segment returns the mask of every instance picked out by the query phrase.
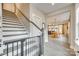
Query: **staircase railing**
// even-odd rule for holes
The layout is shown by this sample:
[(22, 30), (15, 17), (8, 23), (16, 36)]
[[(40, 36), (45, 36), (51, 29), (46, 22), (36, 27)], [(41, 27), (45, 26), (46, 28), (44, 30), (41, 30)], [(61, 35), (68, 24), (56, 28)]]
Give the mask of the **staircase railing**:
[[(28, 47), (30, 46), (28, 45), (30, 41), (29, 42), (27, 42), (28, 39), (32, 39), (37, 37), (37, 39), (36, 40), (38, 40), (38, 43), (40, 43), (38, 45), (39, 46), (39, 51), (38, 54), (40, 56), (42, 54), (42, 50), (43, 49), (42, 46), (44, 46), (42, 45), (43, 42), (42, 40), (43, 39), (43, 32), (42, 32), (42, 29), (39, 28), (37, 25), (26, 17), (22, 12), (16, 7), (17, 9), (25, 17), (26, 20), (28, 20), (30, 23), (32, 23), (36, 28), (42, 32), (42, 35), (39, 35), (39, 36), (28, 37), (23, 39), (18, 39), (18, 40), (6, 40), (6, 41), (4, 41), (4, 45), (5, 45), (6, 49), (4, 49), (4, 54), (3, 55), (6, 55), (9, 56), (9, 53), (11, 52), (11, 54), (12, 56), (15, 56), (14, 54), (16, 53), (14, 51), (15, 51), (15, 47), (17, 52), (16, 52), (17, 53), (16, 56), (19, 56), (19, 51), (18, 50), (19, 50), (19, 42), (20, 42), (20, 51), (21, 53), (20, 54), (21, 56), (24, 56), (24, 54), (28, 55), (29, 54), (29, 50), (26, 49), (26, 52), (24, 52), (24, 46), (27, 48), (27, 45), (28, 45)], [(26, 46), (24, 45), (24, 41), (26, 43)], [(16, 46), (14, 45), (16, 43)], [(10, 45), (12, 46), (10, 47)], [(15, 5), (16, 6), (16, 5)], [(17, 39), (17, 38), (16, 38)], [(32, 48), (31, 49), (32, 49)], [(34, 48), (33, 48), (34, 49)], [(11, 50), (12, 49), (12, 50)]]
[[(25, 18), (25, 19), (35, 26), (36, 28), (42, 32), (40, 42), (40, 50), (41, 48), (40, 54), (44, 54), (44, 28), (43, 27), (41, 28), (34, 23), (34, 22), (27, 18), (27, 16), (25, 16), (23, 12), (15, 5), (17, 4), (14, 4), (16, 10), (18, 10)], [(43, 24), (42, 23), (42, 25), (43, 25)]]
[(37, 26), (34, 22), (27, 18), (27, 16), (25, 16), (23, 12), (19, 9), (17, 7), (15, 3), (14, 5), (16, 10), (17, 10), (23, 15), (26, 20), (33, 24), (36, 28), (42, 32), (42, 29)]
[[(3, 55), (5, 55), (6, 54), (8, 57), (10, 52), (13, 52), (11, 53), (12, 56), (18, 56), (19, 55), (19, 51), (18, 50), (20, 49), (21, 53), (20, 54), (21, 56), (24, 56), (24, 43), (26, 41), (26, 44), (29, 44), (29, 42), (27, 42), (27, 39), (35, 38), (35, 37), (38, 37), (39, 39), (41, 39), (41, 36), (28, 37), (24, 39), (19, 39), (19, 40), (10, 40), (9, 41), (7, 40), (7, 41), (4, 41), (4, 43), (6, 48), (6, 50), (4, 50), (4, 54)], [(15, 49), (14, 48), (16, 48), (16, 50), (17, 52), (16, 52), (18, 54), (14, 55), (14, 51), (15, 51)], [(39, 49), (39, 57), (42, 54), (40, 53), (41, 49)], [(19, 48), (19, 44), (18, 43), (20, 42), (21, 43), (21, 47)], [(40, 40), (39, 40), (39, 48), (42, 48), (40, 47)], [(14, 43), (17, 43), (17, 45), (16, 46), (14, 46)], [(26, 56), (29, 53), (26, 51)], [(11, 45), (12, 44), (12, 47), (9, 47), (9, 45)], [(27, 45), (25, 46), (27, 48)], [(9, 50), (12, 49), (12, 51)], [(27, 49), (26, 49), (27, 50)]]

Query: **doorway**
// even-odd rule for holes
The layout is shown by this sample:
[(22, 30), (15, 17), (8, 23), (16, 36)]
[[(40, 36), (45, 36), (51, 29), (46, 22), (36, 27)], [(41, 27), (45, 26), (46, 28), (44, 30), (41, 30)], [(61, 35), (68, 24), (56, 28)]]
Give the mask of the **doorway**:
[(59, 55), (63, 56), (70, 55), (69, 52), (69, 46), (68, 42), (69, 36), (70, 22), (69, 20), (67, 23), (55, 25), (48, 25), (48, 43), (46, 45), (46, 51), (50, 51), (46, 53), (46, 52), (44, 53), (48, 56), (61, 56)]

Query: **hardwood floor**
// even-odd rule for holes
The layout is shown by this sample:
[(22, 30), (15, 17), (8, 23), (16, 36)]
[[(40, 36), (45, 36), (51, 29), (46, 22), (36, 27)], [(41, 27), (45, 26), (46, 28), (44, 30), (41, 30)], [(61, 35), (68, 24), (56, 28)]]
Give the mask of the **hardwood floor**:
[(44, 50), (44, 55), (47, 56), (70, 56), (75, 55), (70, 53), (72, 52), (73, 54), (73, 51), (72, 51), (64, 45), (68, 44), (65, 42), (67, 42), (67, 38), (62, 35), (61, 35), (57, 38), (51, 38), (49, 35), (49, 42), (47, 43), (45, 43)]

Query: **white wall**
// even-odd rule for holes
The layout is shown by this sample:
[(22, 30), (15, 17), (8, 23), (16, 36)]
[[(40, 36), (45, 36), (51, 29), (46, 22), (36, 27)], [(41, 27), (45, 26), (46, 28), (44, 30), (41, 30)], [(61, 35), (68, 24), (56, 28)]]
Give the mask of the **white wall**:
[(30, 4), (28, 3), (16, 3), (17, 8), (21, 10), (23, 14), (29, 18), (30, 16)]
[[(44, 21), (42, 21), (44, 17), (44, 15), (31, 4), (30, 5), (30, 20), (36, 24), (41, 30), (42, 28), (42, 22)], [(41, 31), (32, 24), (30, 24), (30, 32), (31, 30), (30, 35), (32, 36), (36, 36), (41, 35)]]
[[(76, 30), (75, 35), (76, 33), (75, 41), (76, 43), (75, 48), (76, 46), (76, 51), (79, 51), (79, 4), (75, 4), (76, 17), (76, 23), (75, 21), (76, 25), (75, 26)], [(79, 53), (75, 52), (77, 53), (75, 54), (79, 56)]]
[(14, 12), (15, 10), (14, 4), (10, 3), (6, 3), (4, 4), (3, 5), (3, 9), (10, 10), (8, 11)]
[[(30, 8), (30, 18), (32, 19), (29, 19), (35, 23), (35, 24), (39, 26), (39, 28), (43, 29), (42, 28), (42, 23), (45, 23), (44, 34), (44, 38), (45, 40), (43, 41), (47, 42), (48, 40), (48, 35), (46, 34), (48, 34), (46, 26), (47, 21), (46, 23), (46, 18), (45, 14), (43, 14), (40, 10), (36, 9), (31, 3)], [(41, 32), (32, 25), (31, 26), (31, 30), (30, 28), (31, 32), (31, 35), (35, 35), (34, 36), (42, 34)], [(33, 20), (34, 16), (38, 17), (35, 19), (34, 18)], [(39, 19), (38, 20), (38, 18), (39, 18)], [(34, 32), (34, 33), (33, 34), (33, 32)]]
[(76, 4), (75, 8), (76, 10), (76, 27), (75, 25), (76, 31), (76, 39), (78, 39), (79, 37), (79, 4)]
[[(30, 14), (30, 7), (29, 3), (17, 3), (16, 6), (29, 20)], [(23, 24), (26, 28), (28, 35), (29, 37), (30, 33), (29, 35), (30, 29), (30, 24), (24, 16), (17, 10), (16, 9), (16, 14), (21, 23), (23, 23)]]

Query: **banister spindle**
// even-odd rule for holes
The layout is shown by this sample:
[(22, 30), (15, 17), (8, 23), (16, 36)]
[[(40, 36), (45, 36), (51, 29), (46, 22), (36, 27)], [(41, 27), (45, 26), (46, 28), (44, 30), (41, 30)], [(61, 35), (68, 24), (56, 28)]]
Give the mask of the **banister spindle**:
[(21, 56), (23, 56), (24, 52), (23, 53), (24, 48), (23, 50), (24, 46), (23, 42), (24, 42), (22, 39), (21, 44)]
[(8, 55), (8, 44), (6, 44), (7, 46), (7, 57)]
[(18, 41), (17, 43), (17, 57), (18, 55)]
[(14, 54), (14, 41), (12, 44), (12, 57)]

